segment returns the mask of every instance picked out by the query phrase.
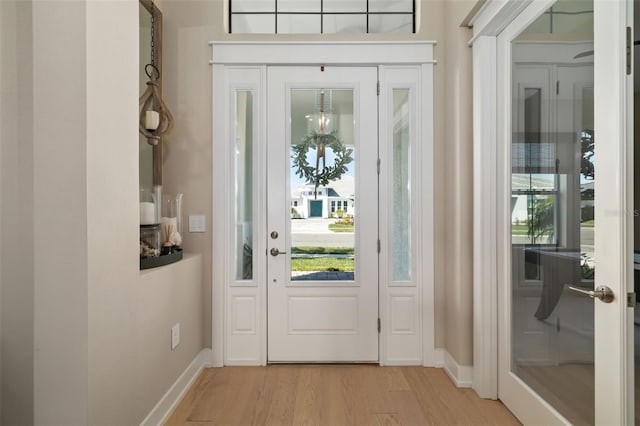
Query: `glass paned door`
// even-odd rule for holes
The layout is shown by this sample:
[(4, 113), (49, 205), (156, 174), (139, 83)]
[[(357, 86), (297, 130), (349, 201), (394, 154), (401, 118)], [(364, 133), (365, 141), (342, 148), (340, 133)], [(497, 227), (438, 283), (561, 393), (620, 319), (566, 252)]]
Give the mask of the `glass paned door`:
[[(594, 301), (580, 292), (593, 290), (596, 258), (594, 248), (594, 171), (595, 155), (593, 93), (593, 55), (588, 56), (583, 53), (593, 51), (593, 26), (579, 25), (572, 30), (581, 43), (563, 42), (561, 37), (554, 43), (541, 42), (550, 32), (533, 33), (542, 27), (539, 20), (548, 19), (545, 13), (526, 32), (526, 36), (512, 41), (512, 118), (511, 161), (512, 207), (511, 215), (512, 261), (511, 316), (512, 320), (511, 371), (572, 424), (594, 424)], [(544, 53), (562, 60), (547, 60)], [(592, 5), (585, 4), (586, 10), (592, 10)]]
[(378, 360), (378, 264), (377, 241), (378, 236), (377, 125), (376, 68), (318, 67), (269, 67), (268, 72), (268, 106), (269, 116), (267, 164), (268, 189), (267, 204), (268, 362), (350, 362)]
[(626, 184), (628, 173), (625, 120), (625, 71), (622, 58), (624, 43), (623, 3), (611, 4), (589, 1), (572, 2), (559, 0), (543, 11), (540, 4), (530, 4), (498, 37), (498, 57), (507, 59), (500, 73), (511, 99), (506, 109), (504, 160), (509, 162), (509, 189), (505, 189), (505, 219), (510, 243), (504, 252), (510, 260), (501, 277), (500, 302), (503, 317), (500, 322), (499, 397), (524, 423), (541, 424), (627, 424), (627, 320), (626, 282), (631, 269), (626, 232), (630, 222)]

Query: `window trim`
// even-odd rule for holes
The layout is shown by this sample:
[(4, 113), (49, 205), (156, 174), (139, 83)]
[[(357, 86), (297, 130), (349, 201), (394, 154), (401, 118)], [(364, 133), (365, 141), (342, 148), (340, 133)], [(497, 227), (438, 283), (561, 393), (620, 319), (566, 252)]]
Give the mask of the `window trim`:
[(385, 12), (371, 12), (369, 6), (370, 0), (366, 0), (366, 7), (364, 12), (324, 12), (324, 1), (320, 0), (320, 12), (280, 12), (278, 9), (278, 0), (274, 0), (274, 12), (261, 11), (247, 12), (248, 11), (238, 12), (233, 12), (233, 0), (228, 0), (228, 14), (227, 18), (228, 22), (228, 30), (229, 34), (250, 34), (248, 33), (233, 33), (233, 15), (273, 15), (274, 19), (274, 34), (296, 34), (294, 33), (278, 33), (278, 15), (315, 15), (319, 17), (320, 21), (320, 34), (326, 34), (324, 31), (324, 16), (349, 15), (364, 15), (366, 18), (366, 30), (363, 34), (370, 34), (370, 16), (375, 15), (412, 15), (412, 29), (411, 34), (416, 34), (416, 0), (412, 0), (412, 12), (406, 12), (393, 11)]

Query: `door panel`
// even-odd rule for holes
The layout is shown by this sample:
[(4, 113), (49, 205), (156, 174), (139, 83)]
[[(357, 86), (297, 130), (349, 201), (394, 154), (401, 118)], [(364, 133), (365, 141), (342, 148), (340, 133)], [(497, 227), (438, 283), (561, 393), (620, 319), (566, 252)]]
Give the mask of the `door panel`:
[[(627, 153), (625, 121), (624, 46), (624, 8), (621, 3), (573, 2), (558, 0), (545, 10), (533, 2), (498, 37), (499, 58), (503, 59), (502, 78), (505, 83), (505, 110), (510, 111), (505, 132), (505, 160), (510, 163), (509, 183), (510, 213), (510, 248), (504, 251), (510, 259), (510, 271), (503, 276), (499, 302), (502, 318), (500, 322), (499, 397), (526, 424), (625, 424), (627, 419), (626, 371), (627, 343), (626, 283), (630, 269), (626, 230), (630, 222), (627, 192)], [(611, 301), (591, 297), (600, 286), (607, 286), (614, 296)]]
[[(594, 309), (592, 300), (572, 290), (568, 286), (593, 289), (595, 267), (593, 206), (594, 192), (593, 83), (593, 66), (589, 62), (567, 66), (555, 63), (519, 64), (514, 65), (513, 81), (512, 200), (516, 199), (512, 211), (512, 301), (513, 323), (511, 371), (573, 423), (592, 424), (594, 411), (583, 407), (584, 401), (594, 401)], [(513, 55), (521, 59), (528, 54), (534, 58), (540, 45), (529, 42), (512, 44), (514, 50), (529, 50), (529, 53), (518, 52)], [(566, 392), (565, 385), (581, 383), (576, 391)], [(568, 46), (559, 44), (544, 49), (566, 50)]]
[(268, 133), (268, 291), (268, 362), (303, 362), (378, 361), (378, 338), (377, 175), (377, 68), (315, 67), (270, 67), (268, 71), (269, 126)]

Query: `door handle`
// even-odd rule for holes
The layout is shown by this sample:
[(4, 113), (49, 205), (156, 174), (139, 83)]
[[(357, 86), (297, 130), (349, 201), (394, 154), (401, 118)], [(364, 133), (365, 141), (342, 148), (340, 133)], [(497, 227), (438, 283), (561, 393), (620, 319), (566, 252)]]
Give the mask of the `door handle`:
[(592, 298), (596, 298), (600, 300), (605, 303), (611, 303), (615, 299), (614, 292), (607, 286), (600, 285), (594, 290), (596, 291), (591, 291), (578, 288), (569, 285), (569, 289), (588, 296)]
[(277, 248), (271, 248), (270, 250), (270, 254), (275, 257), (281, 254), (286, 254), (286, 252), (282, 252)]

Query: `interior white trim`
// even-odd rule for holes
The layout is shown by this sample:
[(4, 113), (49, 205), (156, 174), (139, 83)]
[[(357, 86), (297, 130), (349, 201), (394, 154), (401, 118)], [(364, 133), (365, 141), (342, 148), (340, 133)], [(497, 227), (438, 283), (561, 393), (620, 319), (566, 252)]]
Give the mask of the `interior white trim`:
[(473, 346), (474, 350), (473, 361), (474, 367), (473, 388), (481, 397), (494, 399), (498, 397), (497, 362), (498, 331), (497, 320), (497, 264), (495, 254), (497, 250), (496, 208), (497, 164), (497, 118), (496, 101), (497, 71), (496, 66), (497, 58), (495, 37), (483, 36), (476, 39), (473, 48), (473, 79), (474, 153), (473, 157), (474, 169), (474, 217), (473, 298)]
[(472, 386), (473, 372), (473, 366), (461, 365), (450, 355), (448, 351), (444, 351), (444, 370), (458, 388), (469, 388)]
[[(213, 207), (220, 214), (212, 223), (212, 233), (220, 237), (212, 240), (213, 277), (212, 277), (212, 366), (222, 366), (228, 363), (226, 348), (225, 320), (228, 316), (227, 308), (229, 267), (225, 261), (228, 242), (229, 211), (218, 207), (229, 203), (229, 177), (231, 168), (227, 161), (220, 161), (220, 158), (228, 158), (226, 144), (229, 139), (227, 78), (228, 70), (245, 67), (259, 67), (265, 69), (269, 65), (343, 65), (360, 66), (371, 65), (382, 66), (404, 65), (417, 67), (420, 81), (418, 86), (422, 112), (419, 119), (423, 172), (418, 176), (423, 192), (420, 202), (421, 225), (418, 242), (422, 250), (421, 292), (417, 296), (421, 322), (416, 331), (421, 341), (417, 356), (411, 358), (413, 365), (434, 366), (437, 358), (435, 347), (434, 280), (432, 264), (434, 256), (433, 237), (433, 179), (429, 171), (433, 162), (433, 75), (434, 71), (433, 48), (435, 43), (430, 41), (384, 42), (222, 42), (211, 42), (212, 54), (213, 119), (212, 124), (213, 159), (217, 166), (213, 171)], [(262, 336), (260, 344), (261, 355), (234, 358), (233, 363), (266, 364), (266, 336)], [(263, 76), (258, 92), (265, 93), (266, 83)], [(261, 311), (256, 314), (263, 319), (266, 307), (260, 302)], [(380, 363), (384, 365), (384, 348), (380, 349)], [(382, 319), (382, 334), (390, 322)], [(257, 285), (263, 292), (265, 287), (261, 282)], [(404, 362), (400, 357), (391, 362)], [(258, 236), (264, 230), (255, 230)], [(381, 345), (385, 342), (381, 336)]]
[[(212, 271), (212, 367), (222, 367), (224, 362), (224, 324), (226, 295), (223, 284), (227, 278), (226, 262), (214, 261)], [(216, 149), (217, 144), (213, 144), (211, 164), (218, 164), (217, 168), (213, 166), (212, 175), (214, 197), (216, 193), (224, 194), (228, 186), (226, 182), (229, 174), (229, 166), (227, 161), (217, 161), (217, 158), (228, 158), (225, 156), (226, 148)], [(225, 123), (226, 111), (226, 96), (213, 96), (212, 125), (212, 134), (213, 140), (228, 140)], [(213, 93), (225, 94), (224, 65), (214, 64), (212, 68), (212, 89)], [(211, 221), (212, 235), (225, 235), (227, 231), (228, 221), (226, 214), (227, 209), (221, 209), (223, 216)], [(212, 237), (212, 259), (224, 259), (226, 255), (226, 245), (221, 243)], [(217, 201), (223, 202), (227, 199), (218, 200), (214, 198), (214, 209)]]
[(434, 230), (434, 182), (433, 173), (427, 172), (434, 169), (434, 92), (433, 88), (434, 76), (434, 65), (424, 63), (421, 67), (421, 92), (422, 104), (421, 113), (424, 118), (420, 120), (422, 141), (426, 141), (425, 146), (421, 147), (421, 155), (422, 173), (420, 173), (421, 187), (423, 194), (421, 198), (421, 207), (422, 218), (419, 229), (422, 259), (420, 274), (422, 282), (422, 340), (423, 346), (422, 350), (423, 366), (432, 366), (435, 360), (435, 279), (434, 268), (430, 267), (435, 264), (435, 251), (433, 234)]
[(633, 110), (627, 110), (627, 95), (633, 92), (633, 76), (626, 76), (626, 57), (624, 47), (626, 43), (627, 2), (623, 1), (609, 3), (595, 1), (594, 6), (594, 50), (596, 54), (594, 61), (594, 124), (596, 132), (601, 135), (601, 148), (605, 142), (606, 149), (599, 150), (596, 166), (596, 175), (599, 167), (610, 172), (596, 179), (597, 204), (607, 208), (595, 210), (595, 235), (596, 253), (605, 252), (608, 260), (599, 262), (595, 285), (606, 284), (618, 296), (612, 304), (595, 303), (595, 372), (595, 424), (633, 424), (633, 395), (626, 395), (627, 387), (626, 380), (634, 380), (627, 370), (627, 357), (634, 358), (633, 341), (627, 342), (627, 326), (633, 327), (633, 321), (629, 322), (625, 293), (633, 287), (632, 247), (633, 211), (633, 165), (630, 154), (633, 150), (633, 136), (628, 134), (627, 121), (633, 121)]
[(309, 42), (271, 42), (267, 41), (259, 42), (211, 41), (212, 57), (210, 64), (245, 65), (336, 65), (341, 64), (356, 65), (370, 65), (375, 66), (381, 64), (393, 65), (406, 64), (435, 64), (433, 53), (434, 41), (402, 41), (370, 42), (366, 41), (350, 42), (327, 42), (323, 41)]
[(203, 369), (211, 366), (211, 358), (212, 354), (210, 349), (206, 348), (200, 351), (189, 365), (157, 403), (141, 423), (141, 426), (159, 425), (164, 423)]
[(437, 348), (433, 350), (432, 358), (433, 364), (430, 366), (434, 367), (439, 368), (444, 368), (445, 362), (445, 349), (443, 348)]
[(518, 15), (534, 0), (522, 0), (518, 1), (500, 0), (488, 0), (480, 9), (476, 15), (469, 20), (473, 28), (473, 36), (469, 43), (471, 46), (478, 37), (485, 36), (495, 37)]
[(433, 363), (432, 367), (443, 368), (445, 372), (456, 386), (462, 388), (468, 388), (472, 387), (474, 372), (473, 366), (461, 365), (443, 348), (438, 348), (433, 351)]
[[(635, 93), (639, 88), (634, 86), (634, 75), (639, 71), (632, 65), (631, 73), (626, 76), (624, 83), (626, 87), (625, 91), (627, 95), (626, 102), (626, 140), (630, 142), (626, 143), (626, 182), (631, 183), (626, 188), (627, 209), (634, 210), (634, 196), (635, 188), (634, 177), (635, 173), (634, 160), (635, 143), (634, 138), (635, 117), (634, 102)], [(635, 344), (634, 339), (635, 329), (634, 320), (636, 308), (627, 310), (627, 335), (625, 340), (626, 350), (626, 377), (629, 378), (626, 382), (626, 424), (634, 423), (636, 410), (635, 401), (635, 379), (635, 375), (640, 373), (635, 367)], [(626, 25), (632, 28), (632, 40), (637, 40), (639, 35), (634, 26), (634, 16), (638, 12), (635, 0), (626, 0)], [(629, 293), (635, 292), (634, 273), (630, 264), (626, 264), (627, 271), (625, 291)], [(626, 238), (625, 253), (632, 253), (634, 249), (634, 238)], [(633, 218), (627, 217), (626, 229), (631, 230), (634, 226)], [(631, 231), (625, 235), (632, 235)], [(632, 261), (627, 258), (627, 262)]]

